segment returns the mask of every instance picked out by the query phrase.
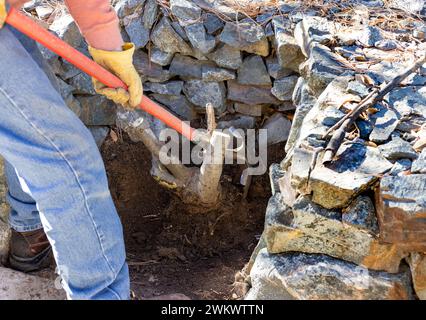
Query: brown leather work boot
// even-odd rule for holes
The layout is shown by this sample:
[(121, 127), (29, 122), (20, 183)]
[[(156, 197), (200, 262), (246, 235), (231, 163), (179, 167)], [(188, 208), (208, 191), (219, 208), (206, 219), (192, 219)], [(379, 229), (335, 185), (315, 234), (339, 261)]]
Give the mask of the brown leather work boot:
[(11, 268), (24, 272), (28, 272), (40, 270), (49, 267), (53, 260), (53, 256), (51, 246), (43, 229), (27, 232), (18, 232), (12, 229), (9, 262)]

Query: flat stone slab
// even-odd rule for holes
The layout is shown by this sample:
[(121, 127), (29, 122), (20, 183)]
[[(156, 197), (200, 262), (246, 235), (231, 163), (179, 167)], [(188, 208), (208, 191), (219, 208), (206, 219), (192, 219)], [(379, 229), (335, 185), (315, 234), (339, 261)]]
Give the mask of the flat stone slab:
[(392, 164), (384, 158), (376, 148), (366, 146), (360, 143), (354, 143), (345, 145), (339, 149), (336, 160), (326, 167), (320, 164), (315, 167), (309, 178), (309, 185), (313, 192), (313, 201), (329, 209), (336, 208), (344, 208), (357, 196), (377, 180), (379, 175), (384, 173), (392, 168)]
[(0, 300), (65, 300), (66, 296), (65, 291), (57, 288), (52, 280), (30, 275), (2, 267), (0, 267)]
[(268, 248), (268, 252), (273, 253), (291, 252), (320, 253), (342, 259), (373, 270), (381, 270), (394, 273), (398, 272), (401, 260), (406, 256), (396, 245), (380, 243), (373, 232), (369, 230), (370, 226), (366, 222), (376, 213), (369, 211), (358, 212), (358, 225), (342, 220), (342, 214), (338, 211), (328, 210), (312, 202), (309, 197), (302, 196), (297, 199), (292, 208), (286, 205), (280, 193), (276, 193), (269, 201), (266, 214), (264, 237)]
[(426, 252), (426, 174), (414, 174), (403, 176), (386, 176), (381, 179), (380, 185), (376, 190), (376, 207), (380, 228), (380, 238), (384, 241), (398, 244), (403, 247), (408, 251)]
[(297, 253), (275, 254), (269, 254), (266, 249), (261, 249), (250, 272), (252, 287), (245, 298), (247, 300), (288, 300), (292, 299), (299, 300), (406, 300), (413, 299), (409, 270), (405, 268), (400, 274), (389, 274), (385, 272), (371, 271), (353, 264), (324, 255)]
[(230, 80), (228, 83), (228, 99), (230, 100), (252, 105), (261, 104), (270, 104), (279, 105), (280, 101), (276, 97), (272, 95), (271, 90), (271, 86), (262, 86), (242, 85), (238, 83), (234, 80)]

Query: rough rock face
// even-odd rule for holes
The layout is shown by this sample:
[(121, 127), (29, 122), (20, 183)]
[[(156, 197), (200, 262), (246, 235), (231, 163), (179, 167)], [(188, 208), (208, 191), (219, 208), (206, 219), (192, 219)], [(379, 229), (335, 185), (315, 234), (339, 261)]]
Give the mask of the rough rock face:
[(426, 223), (425, 219), (426, 211), (426, 175), (422, 174), (416, 174), (405, 176), (387, 176), (381, 179), (380, 186), (376, 190), (376, 206), (378, 218), (380, 225), (380, 236), (382, 240), (391, 243), (397, 243), (402, 246), (407, 250), (425, 252), (426, 250)]
[(405, 269), (399, 274), (391, 274), (369, 270), (350, 263), (323, 255), (319, 255), (299, 253), (291, 253), (275, 255), (269, 254), (266, 249), (261, 249), (250, 272), (252, 286), (245, 299), (268, 300), (276, 299), (285, 300), (293, 299), (300, 300), (343, 300), (347, 299), (366, 300), (406, 300), (413, 299), (409, 270)]
[[(373, 229), (366, 223), (357, 226), (342, 220), (342, 214), (338, 211), (328, 210), (314, 203), (307, 197), (300, 196), (291, 207), (285, 205), (280, 193), (276, 193), (270, 200), (267, 208), (264, 237), (269, 253), (275, 253), (290, 252), (321, 253), (358, 264), (372, 270), (382, 270), (394, 273), (398, 271), (401, 260), (405, 254), (395, 245), (379, 243), (374, 232), (378, 227), (373, 224)], [(358, 222), (371, 220), (371, 215), (375, 212), (359, 211)]]
[(263, 29), (253, 21), (249, 19), (246, 21), (242, 21), (237, 25), (233, 23), (226, 23), (222, 32), (219, 37), (219, 40), (226, 44), (244, 51), (262, 56), (269, 56), (269, 43), (267, 39)]
[(407, 260), (410, 266), (415, 291), (419, 299), (426, 300), (426, 255), (422, 253), (412, 253)]
[(0, 289), (0, 300), (66, 300), (65, 290), (55, 288), (60, 282), (56, 283), (51, 280), (29, 275), (23, 273), (0, 267), (0, 281), (2, 285)]
[(6, 198), (7, 188), (4, 173), (4, 162), (3, 158), (0, 158), (0, 264), (4, 263), (6, 258), (9, 250), (9, 240), (10, 234), (8, 222), (8, 217), (9, 211), (8, 206), (6, 202)]

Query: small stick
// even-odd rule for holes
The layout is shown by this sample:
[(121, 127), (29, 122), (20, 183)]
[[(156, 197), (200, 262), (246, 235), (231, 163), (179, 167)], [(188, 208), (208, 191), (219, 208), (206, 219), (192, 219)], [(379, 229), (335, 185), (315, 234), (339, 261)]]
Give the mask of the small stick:
[(213, 106), (210, 102), (206, 106), (207, 125), (208, 131), (210, 135), (211, 135), (216, 128), (215, 114)]

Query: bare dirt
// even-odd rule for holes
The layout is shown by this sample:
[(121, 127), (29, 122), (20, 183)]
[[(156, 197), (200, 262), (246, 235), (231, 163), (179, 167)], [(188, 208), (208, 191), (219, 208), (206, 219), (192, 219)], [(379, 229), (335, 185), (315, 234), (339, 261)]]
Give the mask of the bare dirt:
[[(264, 216), (267, 202), (270, 195), (270, 186), (267, 174), (254, 178), (247, 199), (242, 199), (243, 187), (238, 184), (238, 173), (242, 168), (228, 166), (223, 175), (223, 183), (230, 184), (237, 192), (235, 200), (224, 203), (221, 209), (199, 214), (188, 213), (188, 209), (171, 193), (158, 185), (150, 175), (151, 155), (142, 143), (133, 143), (125, 136), (121, 141), (115, 142), (109, 138), (104, 144), (102, 150), (110, 185), (111, 192), (123, 224), (131, 277), (132, 289), (137, 299), (145, 299), (170, 294), (183, 294), (192, 299), (236, 299), (239, 295), (232, 291), (235, 275), (247, 263), (252, 252), (263, 229)], [(269, 150), (268, 163), (280, 161), (284, 155), (284, 145), (278, 144)]]

